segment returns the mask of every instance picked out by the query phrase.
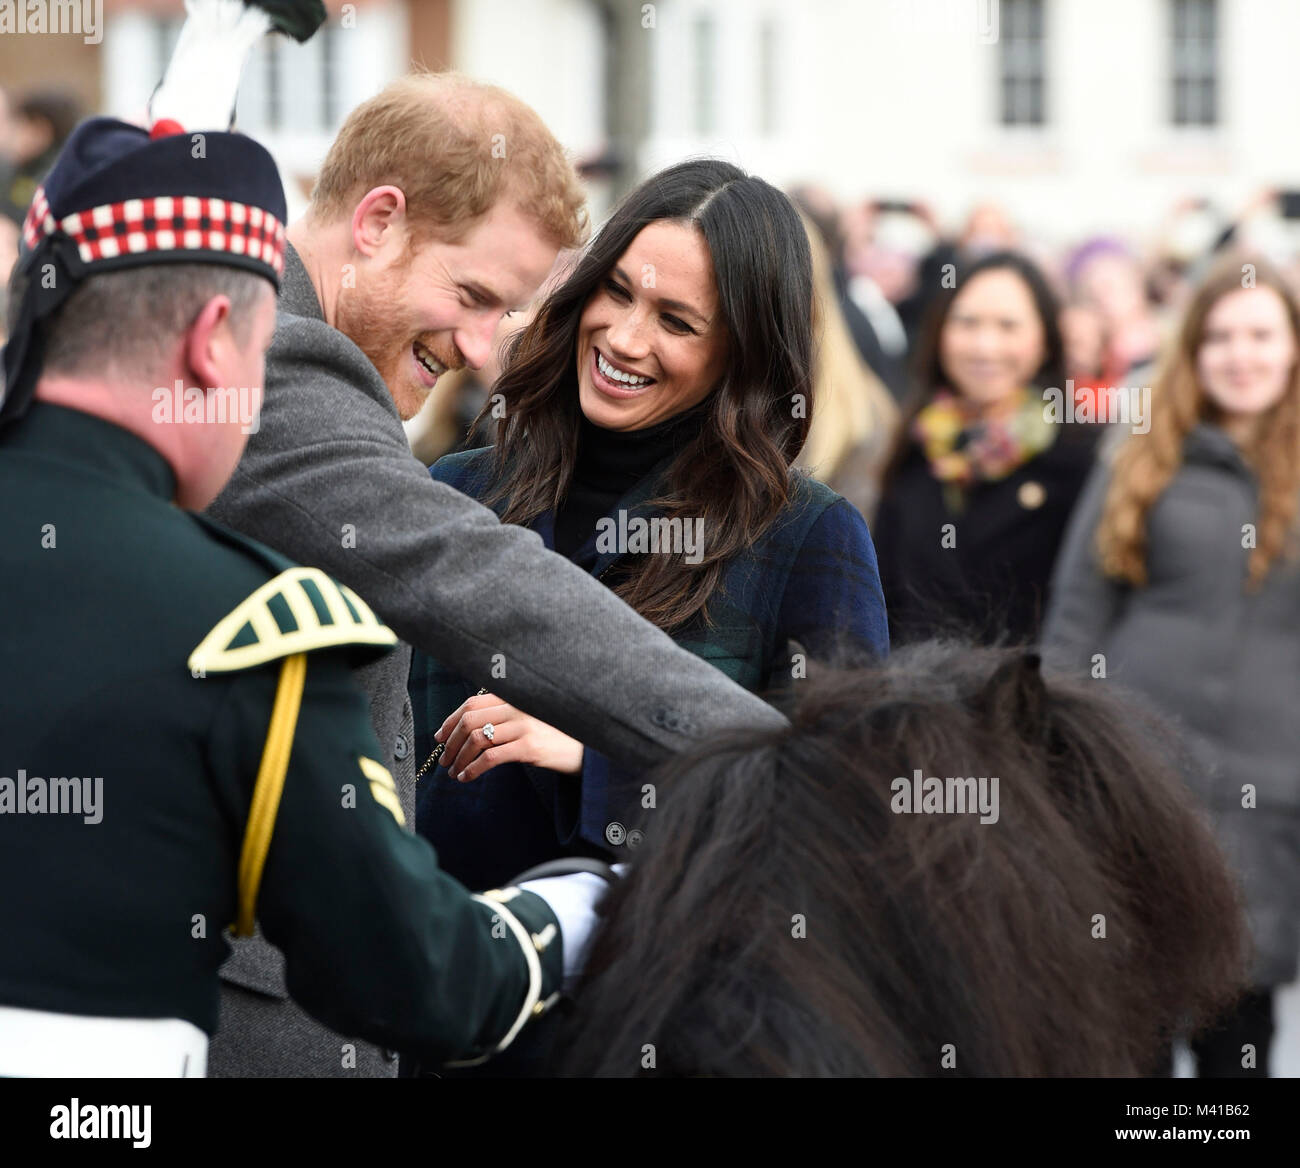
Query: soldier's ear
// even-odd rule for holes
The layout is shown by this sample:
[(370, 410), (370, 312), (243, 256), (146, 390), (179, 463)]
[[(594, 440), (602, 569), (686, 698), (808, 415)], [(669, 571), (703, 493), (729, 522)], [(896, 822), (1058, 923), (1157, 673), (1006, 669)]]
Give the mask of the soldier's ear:
[(1021, 652), (1010, 656), (1000, 663), (988, 680), (970, 701), (971, 708), (992, 726), (1014, 728), (1019, 735), (1031, 741), (1043, 741), (1046, 736), (1046, 716), (1048, 697), (1041, 673), (1041, 656), (1035, 652)]
[(187, 369), (186, 385), (190, 386), (189, 375), (194, 378), (193, 384), (201, 390), (224, 386), (229, 368), (229, 354), (223, 350), (229, 349), (232, 342), (229, 332), (231, 309), (230, 297), (224, 294), (217, 294), (208, 299), (183, 335), (183, 356)]

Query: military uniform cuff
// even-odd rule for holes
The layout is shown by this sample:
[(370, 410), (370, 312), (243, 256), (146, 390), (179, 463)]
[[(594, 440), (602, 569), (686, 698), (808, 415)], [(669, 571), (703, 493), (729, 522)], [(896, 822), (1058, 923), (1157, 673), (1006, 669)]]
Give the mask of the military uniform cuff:
[(544, 1014), (559, 1000), (563, 977), (563, 939), (556, 916), (542, 897), (515, 887), (474, 894), (474, 899), (487, 906), (505, 925), (520, 951), (528, 970), (528, 989), (521, 1009), (497, 1044), (479, 1056), (446, 1064), (450, 1066), (469, 1066), (476, 1065), (507, 1049), (526, 1025)]

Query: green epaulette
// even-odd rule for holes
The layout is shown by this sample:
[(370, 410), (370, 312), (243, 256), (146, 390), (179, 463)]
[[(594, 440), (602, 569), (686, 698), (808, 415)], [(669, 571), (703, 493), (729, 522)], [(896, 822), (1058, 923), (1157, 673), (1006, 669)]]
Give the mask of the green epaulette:
[[(253, 934), (258, 893), (291, 756), (306, 679), (306, 654), (315, 650), (353, 645), (392, 646), (398, 639), (356, 594), (317, 568), (298, 566), (284, 570), (260, 587), (217, 623), (190, 656), (188, 665), (195, 674), (236, 672), (276, 661), (282, 662), (261, 760), (256, 777), (238, 867), (238, 915), (232, 927), (237, 937)], [(401, 823), (403, 818), (395, 786), (386, 768), (370, 759), (358, 756), (357, 763), (375, 799)]]
[(318, 568), (298, 566), (283, 571), (256, 590), (216, 624), (191, 654), (188, 663), (191, 670), (216, 673), (239, 671), (314, 650), (350, 645), (388, 646), (397, 643), (397, 637), (352, 590), (338, 583)]

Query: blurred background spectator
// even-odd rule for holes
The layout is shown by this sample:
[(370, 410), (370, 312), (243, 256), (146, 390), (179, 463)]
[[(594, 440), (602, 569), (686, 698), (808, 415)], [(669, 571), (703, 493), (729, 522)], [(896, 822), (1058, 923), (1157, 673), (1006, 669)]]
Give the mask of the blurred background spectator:
[(64, 143), (85, 112), (74, 95), (58, 89), (46, 89), (17, 96), (8, 112), (6, 150), (11, 168), (0, 194), (0, 214), (20, 223), (37, 187), (53, 163)]
[(1087, 241), (1074, 250), (1066, 260), (1065, 275), (1070, 294), (1099, 316), (1104, 341), (1102, 363), (1119, 377), (1142, 384), (1144, 375), (1148, 379), (1160, 344), (1160, 332), (1139, 259), (1123, 241), (1109, 237), (1098, 237)]
[(889, 452), (873, 531), (890, 621), (891, 643), (896, 645), (951, 634), (988, 644), (1031, 641), (1037, 636), (1056, 553), (1071, 511), (1091, 467), (1094, 427), (1052, 422), (1044, 408), (1045, 391), (1064, 387), (1064, 352), (1057, 301), (1042, 271), (1017, 252), (992, 252), (960, 270), (955, 288), (936, 297), (917, 348), (915, 388)]
[(898, 410), (884, 383), (867, 365), (853, 339), (843, 311), (843, 294), (831, 262), (831, 253), (812, 218), (805, 214), (803, 220), (809, 239), (813, 267), (815, 353), (812, 425), (797, 463), (851, 501), (867, 517), (875, 513), (879, 475), (898, 419)]
[(1269, 1064), (1276, 986), (1295, 980), (1300, 943), (1300, 786), (1300, 725), (1294, 716), (1300, 654), (1300, 573), (1293, 537), (1300, 492), (1300, 306), (1282, 276), (1256, 257), (1229, 256), (1211, 271), (1191, 300), (1155, 390), (1150, 431), (1125, 441), (1110, 465), (1098, 467), (1071, 526), (1054, 585), (1054, 600), (1044, 636), (1046, 650), (1063, 667), (1146, 694), (1166, 714), (1178, 718), (1185, 740), (1199, 751), (1185, 781), (1208, 809), (1221, 842), (1243, 880), (1255, 941), (1253, 988), (1215, 1031), (1192, 1043), (1199, 1071), (1205, 1078), (1262, 1075)]

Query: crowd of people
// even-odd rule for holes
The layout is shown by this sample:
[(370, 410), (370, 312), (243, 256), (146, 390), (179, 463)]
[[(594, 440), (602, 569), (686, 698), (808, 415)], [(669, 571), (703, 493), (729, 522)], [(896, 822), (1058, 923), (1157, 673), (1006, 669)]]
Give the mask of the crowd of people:
[[(25, 775), (103, 774), (105, 816), (14, 817), (0, 789), (0, 878), (15, 887), (36, 849), (78, 861), (0, 913), (0, 1074), (122, 1073), (122, 1041), (144, 1072), (230, 1075), (1163, 1075), (1175, 1041), (1189, 1039), (1203, 1076), (1267, 1075), (1274, 989), (1296, 978), (1300, 944), (1300, 723), (1290, 715), (1300, 657), (1300, 309), (1290, 271), (1244, 248), (1239, 224), (1200, 254), (1142, 260), (1123, 240), (1099, 237), (1050, 258), (989, 204), (949, 236), (923, 204), (839, 205), (815, 186), (787, 191), (718, 159), (687, 160), (644, 178), (589, 236), (580, 179), (535, 111), (505, 91), (453, 74), (411, 74), (351, 112), (324, 162), (305, 218), (289, 226), (271, 158), (249, 139), (154, 110), (150, 127), (92, 118), (38, 167), (10, 292), (0, 443), (0, 569), (24, 625), (0, 644), (5, 762)], [(193, 386), (194, 417), (159, 419), (155, 386)], [(235, 387), (256, 397), (257, 423), (211, 406)], [(85, 233), (97, 207), (135, 246)], [(208, 133), (205, 158), (188, 158), (189, 130)], [(181, 222), (180, 202), (203, 202), (203, 224)]]

